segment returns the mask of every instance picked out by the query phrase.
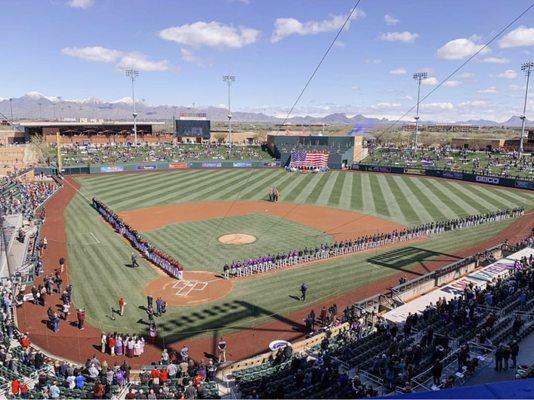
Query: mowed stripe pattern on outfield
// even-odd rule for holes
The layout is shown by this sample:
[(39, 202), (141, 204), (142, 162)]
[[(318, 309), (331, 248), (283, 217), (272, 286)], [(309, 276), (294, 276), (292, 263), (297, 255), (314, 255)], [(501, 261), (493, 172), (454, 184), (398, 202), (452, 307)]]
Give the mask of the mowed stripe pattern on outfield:
[[(221, 334), (261, 324), (269, 320), (273, 314), (284, 315), (303, 307), (302, 303), (295, 300), (288, 295), (297, 294), (302, 282), (306, 282), (309, 288), (307, 308), (313, 302), (323, 301), (328, 298), (371, 283), (402, 270), (406, 271), (432, 260), (456, 260), (449, 255), (460, 249), (491, 237), (513, 221), (506, 221), (433, 237), (427, 241), (411, 243), (405, 248), (376, 250), (349, 257), (334, 259), (326, 262), (235, 282), (234, 290), (226, 297), (211, 303), (191, 307), (169, 308), (166, 314), (158, 319), (158, 329), (169, 341), (178, 338), (186, 339), (205, 334), (212, 334), (211, 330), (217, 330)], [(159, 275), (139, 257), (140, 268), (133, 269), (129, 267), (131, 247), (112, 230), (81, 195), (77, 195), (65, 209), (69, 276), (74, 286), (74, 300), (76, 307), (86, 307), (89, 322), (103, 331), (141, 332), (146, 329), (146, 324), (139, 324), (138, 320), (146, 320), (146, 313), (141, 306), (147, 302), (142, 288)], [(193, 259), (198, 255), (198, 249), (176, 238), (171, 238), (185, 257)], [(117, 308), (117, 299), (123, 296), (128, 304), (124, 316), (113, 320), (109, 317), (111, 308)], [(206, 258), (215, 258), (219, 253), (216, 247), (204, 249)]]
[(265, 200), (270, 187), (275, 186), (281, 191), (281, 201), (305, 204), (344, 208), (390, 219), (407, 225), (486, 212), (507, 207), (525, 206), (529, 209), (534, 207), (534, 194), (487, 186), (467, 184), (452, 181), (397, 175), (387, 175), (338, 171), (331, 171), (327, 173), (302, 175), (288, 173), (281, 169), (257, 170), (229, 170), (192, 170), (138, 174), (122, 174), (80, 178), (83, 194), (101, 199), (116, 211), (179, 203), (206, 201), (252, 201)]

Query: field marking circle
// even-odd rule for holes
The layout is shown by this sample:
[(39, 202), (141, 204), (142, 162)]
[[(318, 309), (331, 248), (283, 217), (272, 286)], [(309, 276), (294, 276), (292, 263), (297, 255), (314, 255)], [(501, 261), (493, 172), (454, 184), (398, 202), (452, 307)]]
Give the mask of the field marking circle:
[(238, 234), (229, 234), (223, 235), (218, 238), (218, 241), (221, 243), (231, 245), (240, 245), (249, 244), (253, 243), (257, 241), (257, 238), (253, 235), (237, 233)]

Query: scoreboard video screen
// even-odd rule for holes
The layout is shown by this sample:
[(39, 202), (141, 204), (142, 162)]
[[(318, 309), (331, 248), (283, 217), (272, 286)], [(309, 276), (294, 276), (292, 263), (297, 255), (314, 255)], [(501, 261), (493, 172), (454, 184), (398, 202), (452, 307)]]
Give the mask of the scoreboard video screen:
[(175, 134), (178, 136), (191, 137), (200, 137), (206, 139), (210, 138), (210, 120), (180, 120), (175, 120), (176, 126), (176, 130)]

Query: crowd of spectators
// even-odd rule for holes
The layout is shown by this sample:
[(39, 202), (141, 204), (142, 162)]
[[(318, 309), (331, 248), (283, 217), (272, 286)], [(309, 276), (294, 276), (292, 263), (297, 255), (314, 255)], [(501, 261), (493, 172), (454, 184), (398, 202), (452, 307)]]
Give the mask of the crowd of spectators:
[(465, 149), (461, 150), (455, 150), (448, 147), (425, 148), (414, 151), (410, 148), (392, 148), (388, 147), (375, 149), (369, 156), (362, 161), (363, 164), (382, 165), (430, 169), (449, 170), (482, 175), (516, 178), (527, 178), (534, 179), (534, 156), (527, 154), (520, 157), (517, 152), (475, 151)]
[(14, 180), (0, 191), (0, 201), (1, 207), (0, 211), (5, 215), (22, 213), (25, 218), (35, 218), (35, 210), (39, 207), (58, 189), (58, 185), (54, 181), (42, 182), (36, 182), (24, 183)]
[[(267, 364), (232, 373), (244, 398), (362, 398), (395, 392), (408, 393), (433, 386), (435, 390), (449, 388), (467, 380), (480, 367), (480, 363), (495, 357), (496, 370), (517, 367), (517, 355), (521, 352), (520, 339), (534, 329), (534, 324), (528, 313), (534, 306), (534, 258), (530, 256), (517, 261), (507, 275), (492, 280), (482, 287), (472, 284), (467, 285), (462, 294), (448, 300), (441, 298), (433, 304), (429, 304), (421, 313), (409, 313), (403, 323), (395, 323), (355, 306), (348, 307), (339, 315), (335, 305), (322, 309), (318, 318), (312, 310), (306, 318), (306, 325), (311, 328), (317, 326), (326, 334), (320, 344), (305, 352), (294, 354), (291, 345), (279, 350)], [(534, 235), (514, 245), (506, 244), (502, 247), (507, 253), (534, 246)], [(331, 328), (347, 322), (346, 328), (335, 336), (330, 336)], [(477, 258), (484, 259), (484, 253)]]
[[(108, 145), (88, 145), (66, 146), (61, 147), (63, 165), (93, 165), (127, 163), (156, 162), (214, 161), (273, 161), (272, 157), (262, 146), (252, 145), (234, 145), (230, 148), (228, 145), (212, 144), (146, 144), (135, 146), (128, 144), (120, 144)], [(48, 164), (57, 163), (57, 148), (53, 147), (47, 162)]]
[(314, 248), (293, 250), (283, 254), (263, 256), (242, 261), (237, 261), (223, 265), (223, 277), (226, 279), (251, 275), (268, 271), (272, 269), (287, 267), (310, 261), (329, 258), (362, 251), (373, 248), (454, 230), (458, 230), (521, 216), (524, 212), (524, 208), (514, 208), (460, 218), (428, 223), (399, 231), (395, 230), (391, 232), (365, 236), (339, 242), (326, 243)]

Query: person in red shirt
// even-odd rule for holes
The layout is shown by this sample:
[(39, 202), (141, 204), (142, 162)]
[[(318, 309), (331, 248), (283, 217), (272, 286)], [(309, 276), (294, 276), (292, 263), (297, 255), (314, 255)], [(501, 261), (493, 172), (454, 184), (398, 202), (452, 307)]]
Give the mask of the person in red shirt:
[(114, 336), (114, 335), (109, 334), (111, 335), (108, 335), (107, 340), (108, 347), (110, 350), (110, 352), (111, 356), (115, 356), (115, 352), (116, 340)]
[(28, 392), (28, 388), (26, 384), (24, 382), (20, 384), (20, 394), (22, 398), (25, 398)]
[(18, 379), (16, 379), (11, 382), (11, 393), (15, 396), (19, 396), (20, 394), (20, 383)]
[(162, 369), (160, 372), (160, 383), (163, 384), (167, 382), (168, 380), (168, 373), (167, 369)]
[(200, 375), (198, 374), (194, 376), (192, 382), (193, 380), (193, 387), (194, 385), (197, 389), (201, 385), (203, 381), (203, 377)]
[(25, 335), (20, 339), (20, 343), (23, 348), (26, 349), (30, 347), (30, 341), (27, 335)]
[(123, 316), (125, 308), (126, 303), (123, 297), (122, 297), (118, 300), (119, 310), (119, 315), (122, 316)]
[(154, 368), (151, 372), (152, 384), (159, 384), (160, 378), (160, 371), (156, 368)]

